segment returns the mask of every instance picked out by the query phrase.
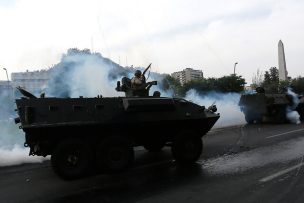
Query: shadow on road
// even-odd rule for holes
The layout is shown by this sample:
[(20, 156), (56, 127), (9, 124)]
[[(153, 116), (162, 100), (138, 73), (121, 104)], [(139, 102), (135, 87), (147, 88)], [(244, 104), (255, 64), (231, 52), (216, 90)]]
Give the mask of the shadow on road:
[[(194, 181), (202, 181), (205, 177), (204, 172), (200, 164), (194, 164), (186, 167), (178, 165), (178, 164), (167, 157), (166, 161), (162, 158), (169, 153), (163, 151), (159, 153), (142, 153), (138, 158), (135, 167), (124, 173), (108, 175), (101, 175), (93, 177), (90, 177), (84, 180), (80, 180), (80, 182), (86, 182), (85, 187), (81, 188), (73, 193), (66, 196), (63, 196), (55, 199), (56, 202), (124, 202), (132, 202), (147, 198), (151, 196), (162, 194), (180, 187), (187, 187), (187, 185), (191, 185)], [(74, 181), (69, 184), (79, 184), (79, 181)], [(161, 157), (163, 160), (159, 162)]]

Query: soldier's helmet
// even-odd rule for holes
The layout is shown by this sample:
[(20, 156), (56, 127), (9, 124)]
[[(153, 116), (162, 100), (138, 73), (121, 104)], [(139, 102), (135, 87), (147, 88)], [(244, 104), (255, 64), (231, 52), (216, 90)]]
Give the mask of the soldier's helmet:
[(137, 77), (139, 77), (143, 74), (142, 73), (140, 70), (136, 70), (134, 75)]

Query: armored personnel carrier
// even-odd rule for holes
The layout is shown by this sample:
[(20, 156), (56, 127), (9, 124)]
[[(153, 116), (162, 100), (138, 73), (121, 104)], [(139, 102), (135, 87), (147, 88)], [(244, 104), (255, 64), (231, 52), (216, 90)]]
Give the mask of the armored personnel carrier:
[(24, 97), (16, 100), (17, 110), (19, 117), (15, 119), (15, 123), (21, 123), (20, 127), (25, 133), (25, 141), (24, 146), (30, 148), (30, 155), (43, 156), (51, 155), (51, 163), (54, 171), (61, 177), (65, 179), (73, 179), (81, 177), (96, 166), (103, 171), (116, 172), (126, 169), (130, 166), (134, 158), (134, 147), (143, 146), (150, 151), (161, 150), (165, 145), (170, 146), (173, 156), (179, 163), (188, 164), (197, 161), (202, 151), (202, 136), (208, 132), (219, 118), (215, 105), (207, 108), (183, 99), (177, 98), (160, 97), (160, 93), (156, 91), (153, 96), (149, 96), (149, 88), (158, 82), (145, 82), (144, 88), (139, 90), (132, 89), (129, 78), (123, 78), (122, 83), (118, 82), (115, 90), (127, 93), (125, 97), (106, 97), (98, 96), (94, 98), (48, 98), (43, 95), (39, 98), (23, 89), (18, 88)]
[(300, 95), (298, 99), (288, 94), (266, 94), (264, 89), (260, 87), (256, 89), (256, 93), (252, 94), (242, 94), (239, 103), (242, 112), (244, 113), (246, 122), (250, 124), (255, 123), (267, 122), (274, 123), (283, 123), (287, 122), (287, 111), (297, 111), (299, 114), (302, 122), (304, 119), (304, 98)]

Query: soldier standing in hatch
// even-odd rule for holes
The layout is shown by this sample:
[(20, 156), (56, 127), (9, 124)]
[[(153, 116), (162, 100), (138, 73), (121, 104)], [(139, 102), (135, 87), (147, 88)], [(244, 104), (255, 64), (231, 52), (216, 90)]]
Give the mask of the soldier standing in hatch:
[(146, 81), (145, 77), (140, 70), (136, 70), (134, 76), (131, 80), (131, 88), (133, 88), (137, 90), (142, 89), (145, 87), (146, 82), (145, 79)]

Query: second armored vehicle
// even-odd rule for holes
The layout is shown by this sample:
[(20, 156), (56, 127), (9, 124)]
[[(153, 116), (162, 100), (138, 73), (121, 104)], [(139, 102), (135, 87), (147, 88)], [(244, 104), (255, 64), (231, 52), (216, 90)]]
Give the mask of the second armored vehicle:
[(293, 111), (298, 111), (300, 118), (300, 120), (304, 121), (304, 102), (303, 97), (296, 98), (288, 94), (266, 94), (263, 88), (257, 88), (256, 93), (252, 94), (243, 94), (240, 99), (239, 104), (242, 112), (244, 113), (246, 122), (250, 124), (253, 123), (269, 122), (274, 123), (283, 123), (288, 121), (287, 117), (287, 113)]
[(130, 79), (124, 78), (121, 85), (119, 81), (116, 90), (125, 92), (128, 97), (120, 97), (70, 98), (38, 98), (21, 88), (18, 89), (24, 96), (16, 101), (19, 118), (16, 119), (16, 123), (21, 123), (20, 127), (25, 133), (25, 146), (30, 148), (30, 155), (44, 156), (51, 155), (51, 161), (54, 171), (61, 177), (65, 179), (74, 179), (82, 176), (95, 166), (105, 171), (120, 171), (129, 167), (134, 158), (134, 146), (143, 146), (150, 151), (156, 151), (161, 149), (166, 145), (171, 146), (173, 157), (179, 162), (185, 164), (194, 162), (200, 157), (202, 150), (202, 137), (208, 132), (219, 118), (215, 106), (207, 108), (183, 99), (176, 98), (160, 97), (159, 92), (155, 92), (153, 97), (148, 95), (149, 88), (157, 82), (146, 83), (145, 88), (140, 90), (135, 90), (130, 87)]

